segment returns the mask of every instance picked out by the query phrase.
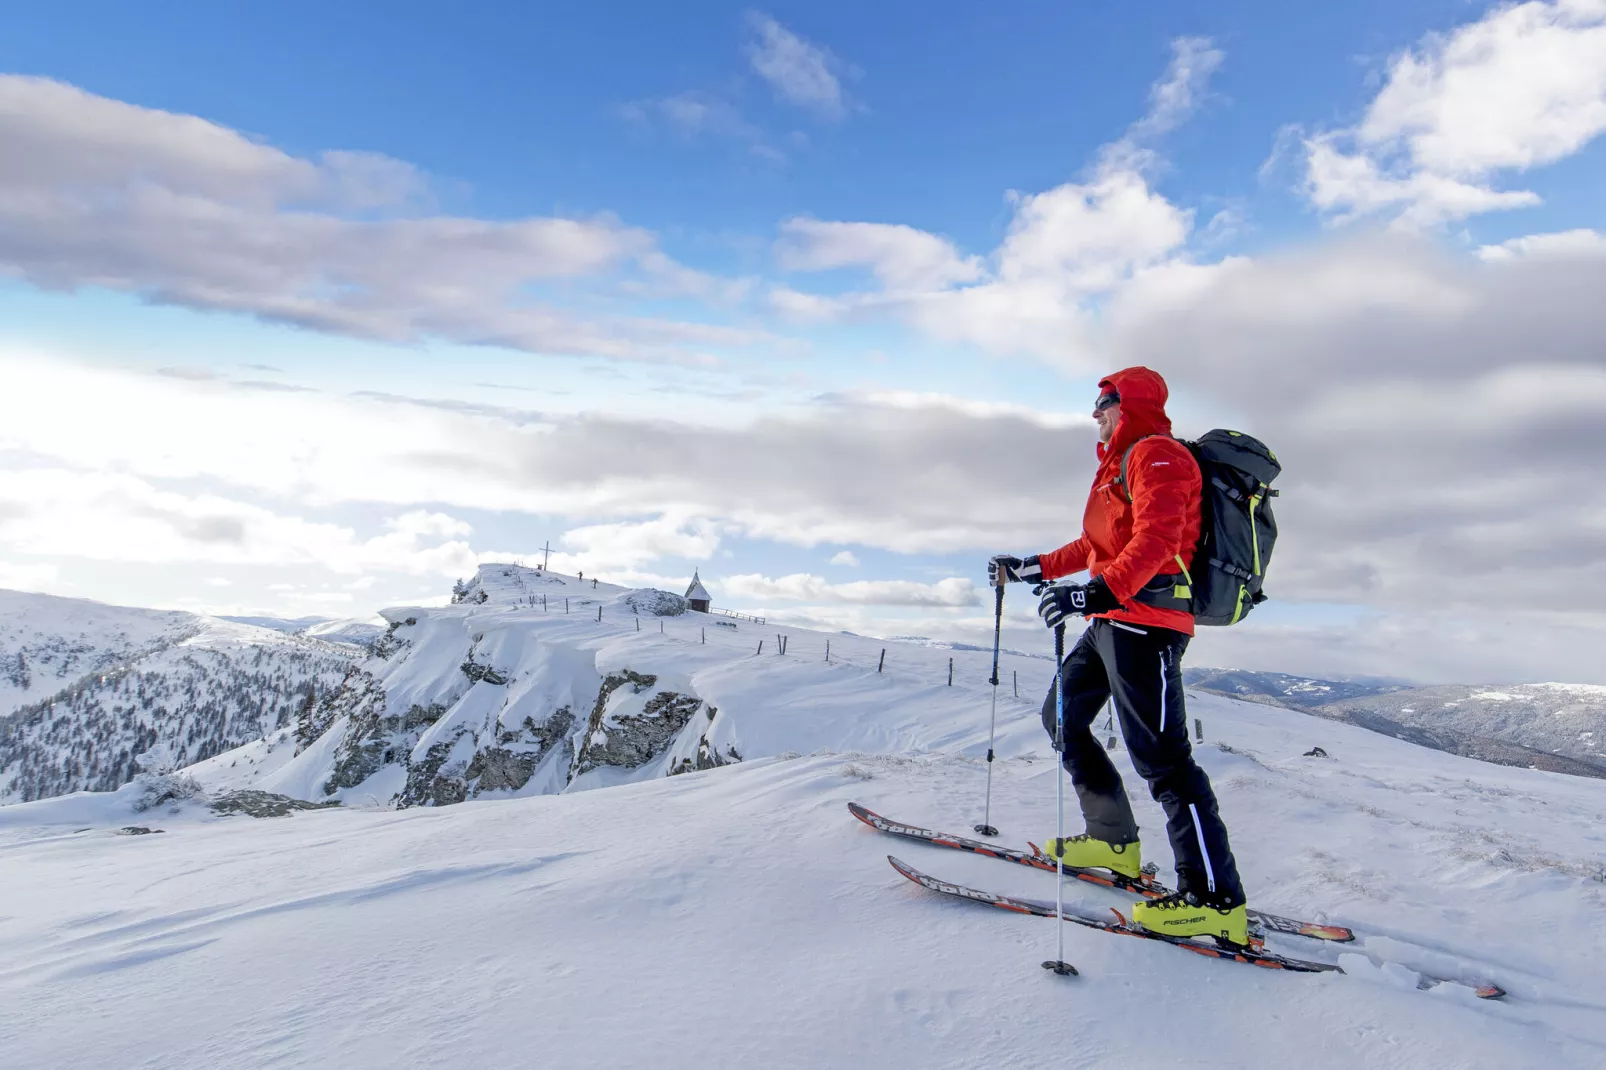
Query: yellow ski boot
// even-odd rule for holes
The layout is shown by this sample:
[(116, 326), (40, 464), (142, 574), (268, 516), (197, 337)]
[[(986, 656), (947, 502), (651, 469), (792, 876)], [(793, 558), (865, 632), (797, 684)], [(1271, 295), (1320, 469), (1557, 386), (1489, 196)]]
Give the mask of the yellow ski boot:
[(1059, 861), (1063, 851), (1063, 865), (1079, 868), (1103, 868), (1135, 880), (1142, 880), (1142, 867), (1139, 841), (1123, 844), (1113, 844), (1085, 834), (1058, 840), (1051, 838), (1046, 841), (1044, 852), (1050, 860)]
[(1176, 893), (1163, 897), (1134, 904), (1131, 914), (1132, 920), (1152, 932), (1177, 937), (1212, 936), (1240, 946), (1248, 945), (1248, 923), (1246, 906), (1241, 904), (1228, 908), (1208, 905), (1191, 893)]

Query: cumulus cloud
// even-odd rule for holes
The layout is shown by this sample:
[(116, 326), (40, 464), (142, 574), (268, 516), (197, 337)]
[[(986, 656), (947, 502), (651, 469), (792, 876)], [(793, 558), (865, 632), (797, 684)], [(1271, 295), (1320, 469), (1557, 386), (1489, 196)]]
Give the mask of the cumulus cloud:
[(821, 271), (847, 267), (863, 267), (869, 269), (885, 289), (896, 291), (922, 290), (975, 280), (984, 271), (978, 258), (962, 256), (950, 241), (909, 226), (884, 224), (825, 222), (796, 217), (783, 223), (777, 251), (778, 263), (788, 271)]
[(1531, 190), (1497, 190), (1494, 180), (1503, 173), (1525, 171), (1572, 155), (1606, 129), (1606, 5), (1597, 0), (1536, 0), (1494, 8), (1482, 19), (1445, 34), (1432, 34), (1392, 59), (1386, 81), (1357, 127), (1308, 137), (1307, 190), (1314, 204), (1343, 218), (1390, 211), (1405, 225), (1430, 225), (1483, 212), (1529, 206), (1540, 200)]
[(1111, 344), (1122, 360), (1162, 367), (1178, 387), (1214, 400), (1238, 425), (1269, 440), (1287, 466), (1277, 510), (1289, 536), (1279, 545), (1273, 595), (1359, 603), (1399, 612), (1483, 612), (1492, 604), (1602, 617), (1590, 595), (1606, 578), (1606, 489), (1598, 479), (1598, 428), (1606, 423), (1606, 360), (1597, 341), (1606, 334), (1606, 312), (1596, 297), (1606, 286), (1606, 256), (1506, 255), (1481, 259), (1458, 255), (1419, 237), (1372, 235), (1280, 256), (1192, 268), (1175, 278), (1159, 272), (1124, 292), (1111, 308)]
[(993, 352), (1030, 353), (1063, 364), (1090, 369), (1097, 360), (1088, 305), (1138, 275), (1177, 256), (1192, 230), (1193, 215), (1152, 189), (1148, 175), (1160, 162), (1153, 143), (1195, 111), (1224, 55), (1205, 38), (1183, 38), (1173, 43), (1172, 62), (1150, 90), (1150, 109), (1116, 141), (1102, 148), (1085, 178), (1034, 194), (1011, 193), (1012, 215), (1005, 238), (986, 258), (965, 255), (945, 238), (902, 225), (793, 219), (784, 224), (776, 249), (779, 266), (792, 271), (817, 271), (853, 266), (868, 268), (878, 284), (875, 289), (816, 295), (785, 285), (772, 288), (770, 302), (778, 312), (808, 321), (890, 313), (945, 341), (973, 344)]
[(840, 119), (846, 112), (845, 95), (836, 72), (838, 65), (830, 53), (801, 37), (768, 15), (755, 12), (748, 15), (748, 25), (752, 37), (744, 49), (752, 70), (768, 83), (781, 100), (808, 110), (825, 119)]
[(558, 280), (633, 280), (661, 291), (707, 294), (719, 285), (665, 256), (649, 233), (608, 218), (535, 218), (500, 221), (427, 214), (428, 184), (410, 165), (370, 153), (328, 152), (315, 159), (297, 157), (202, 119), (114, 101), (50, 79), (0, 75), (0, 233), (0, 272), (52, 289), (102, 286), (185, 307), (231, 311), (360, 337), (400, 341), (430, 336), (534, 351), (706, 363), (706, 347), (750, 344), (763, 336), (750, 330), (610, 315), (587, 320), (528, 296), (529, 285)]
[(857, 557), (850, 550), (842, 550), (829, 559), (829, 564), (844, 567), (858, 567), (860, 563)]
[(570, 529), (559, 540), (563, 550), (554, 556), (554, 567), (567, 572), (585, 571), (595, 575), (607, 574), (611, 582), (626, 582), (621, 576), (662, 586), (652, 574), (642, 571), (642, 567), (665, 557), (707, 560), (720, 548), (721, 526), (712, 520), (666, 513), (649, 519), (587, 525)]
[(1491, 261), (1509, 259), (1513, 257), (1584, 258), (1606, 258), (1606, 235), (1591, 229), (1582, 228), (1561, 232), (1523, 236), (1495, 245), (1481, 247), (1477, 252), (1480, 258)]

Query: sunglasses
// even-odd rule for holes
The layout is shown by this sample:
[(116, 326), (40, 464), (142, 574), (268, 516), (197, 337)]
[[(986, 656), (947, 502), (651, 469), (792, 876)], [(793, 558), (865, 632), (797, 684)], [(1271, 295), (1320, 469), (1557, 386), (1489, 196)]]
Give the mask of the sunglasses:
[(1094, 412), (1099, 412), (1119, 404), (1120, 400), (1118, 393), (1112, 392), (1100, 394), (1094, 405)]

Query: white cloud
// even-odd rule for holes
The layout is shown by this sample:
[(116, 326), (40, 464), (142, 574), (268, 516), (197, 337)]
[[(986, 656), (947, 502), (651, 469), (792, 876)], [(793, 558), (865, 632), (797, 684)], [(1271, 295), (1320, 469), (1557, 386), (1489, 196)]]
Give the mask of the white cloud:
[(835, 64), (829, 53), (799, 36), (768, 15), (755, 12), (748, 16), (748, 25), (754, 36), (745, 49), (752, 69), (770, 85), (781, 99), (828, 119), (838, 119), (845, 113), (846, 104), (841, 84), (833, 68)]
[(1148, 113), (1129, 128), (1124, 137), (1100, 150), (1100, 168), (1104, 171), (1144, 171), (1159, 162), (1152, 148), (1153, 141), (1176, 129), (1198, 109), (1207, 93), (1210, 79), (1225, 60), (1225, 54), (1207, 37), (1183, 37), (1172, 41), (1172, 59), (1163, 77), (1151, 86)]
[(829, 564), (844, 567), (858, 567), (860, 563), (856, 556), (850, 550), (842, 550), (829, 559)]
[(569, 551), (562, 556), (561, 568), (573, 567), (599, 574), (616, 575), (635, 572), (640, 566), (669, 556), (706, 560), (713, 556), (720, 544), (720, 525), (710, 520), (666, 514), (649, 520), (598, 524), (569, 529), (559, 540)]
[[(1079, 501), (1040, 503), (1024, 520), (1017, 504), (1065, 476), (1066, 453), (1091, 468), (1092, 427), (1086, 417), (920, 394), (828, 394), (791, 410), (720, 427), (606, 415), (563, 416), (402, 399), (259, 390), (221, 380), (199, 381), (96, 368), (24, 354), (0, 359), (0, 446), (10, 464), (124, 474), (153, 485), (220, 484), (248, 499), (264, 497), (324, 509), (346, 502), (380, 503), (404, 511), (423, 501), (453, 508), (541, 513), (600, 523), (579, 533), (573, 551), (595, 555), (598, 570), (662, 545), (686, 557), (707, 554), (724, 531), (800, 544), (864, 544), (912, 552), (1014, 544), (1031, 530), (1045, 538), (1080, 515)], [(71, 396), (71, 406), (41, 406), (36, 399)], [(1018, 458), (1000, 474), (995, 457)], [(619, 517), (684, 518), (624, 522)]]
[(1173, 42), (1173, 58), (1166, 72), (1151, 88), (1149, 112), (1103, 150), (1086, 178), (1034, 194), (1010, 194), (1014, 211), (1005, 238), (986, 260), (964, 255), (945, 238), (902, 225), (792, 220), (785, 224), (776, 251), (783, 267), (803, 271), (865, 265), (880, 283), (877, 290), (826, 296), (776, 286), (770, 293), (771, 306), (783, 314), (806, 320), (824, 320), (881, 312), (890, 313), (945, 341), (975, 344), (992, 352), (1026, 352), (1057, 363), (1087, 368), (1101, 358), (1091, 345), (1089, 303), (1178, 254), (1188, 240), (1194, 217), (1151, 188), (1146, 174), (1159, 163), (1152, 142), (1181, 123), (1202, 101), (1209, 79), (1224, 57), (1207, 39), (1187, 38)]
[(860, 265), (871, 270), (884, 288), (895, 291), (922, 290), (975, 280), (984, 268), (978, 258), (962, 256), (950, 241), (906, 225), (828, 222), (797, 218), (783, 222), (776, 255), (782, 268), (793, 271), (820, 271)]
[(474, 559), (466, 540), (467, 526), (441, 514), (412, 510), (387, 521), (385, 533), (363, 540), (349, 527), (277, 513), (258, 505), (209, 493), (185, 493), (161, 488), (128, 474), (93, 473), (61, 468), (0, 469), (0, 547), (11, 555), (123, 562), (281, 566), (310, 565), (337, 572), (353, 573), (376, 569), (428, 576), (453, 576), (472, 569)]
[(420, 213), (428, 185), (409, 164), (369, 154), (328, 151), (315, 160), (295, 157), (205, 120), (117, 102), (49, 79), (0, 75), (0, 225), (0, 272), (49, 288), (105, 287), (192, 308), (238, 312), (341, 334), (396, 341), (435, 337), (546, 352), (691, 362), (708, 359), (696, 347), (749, 344), (763, 336), (756, 331), (610, 315), (587, 319), (528, 297), (529, 284), (560, 279), (605, 286), (634, 280), (662, 291), (707, 294), (719, 285), (667, 258), (650, 234), (609, 219), (531, 218), (503, 222)]
[(634, 102), (622, 108), (626, 117), (639, 121), (658, 118), (687, 136), (707, 133), (721, 136), (756, 137), (758, 132), (740, 113), (731, 102), (718, 95), (701, 91), (689, 90), (671, 96)]
[(1509, 240), (1498, 245), (1484, 246), (1477, 249), (1477, 256), (1486, 261), (1506, 260), (1515, 257), (1590, 258), (1606, 257), (1606, 234), (1585, 228), (1554, 233), (1530, 235)]
[(1526, 190), (1497, 191), (1492, 180), (1502, 172), (1521, 172), (1568, 157), (1606, 130), (1606, 5), (1597, 0), (1538, 1), (1495, 7), (1482, 19), (1445, 34), (1433, 34), (1392, 60), (1386, 82), (1356, 128), (1307, 138), (1307, 191), (1316, 206), (1345, 218), (1391, 210), (1406, 225), (1430, 225), (1483, 212), (1538, 204), (1538, 195)]
[(722, 594), (759, 601), (774, 600), (892, 606), (962, 607), (980, 604), (975, 582), (962, 578), (947, 578), (932, 584), (893, 580), (862, 581), (834, 584), (819, 576), (800, 573), (773, 578), (757, 574), (736, 575), (712, 582)]

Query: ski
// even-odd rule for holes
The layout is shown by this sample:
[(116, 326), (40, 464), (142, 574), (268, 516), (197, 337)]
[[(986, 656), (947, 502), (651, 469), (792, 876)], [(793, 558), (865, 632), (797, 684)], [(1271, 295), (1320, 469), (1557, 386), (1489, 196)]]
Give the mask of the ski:
[[(1029, 852), (892, 821), (855, 802), (850, 802), (847, 807), (856, 819), (880, 831), (940, 846), (969, 852), (1050, 872), (1057, 871), (1057, 862), (1032, 845), (1033, 851)], [(1355, 939), (1353, 931), (1347, 927), (1319, 924), (1248, 909), (1249, 918), (1264, 930), (1333, 942), (1349, 942)], [(1066, 866), (1063, 873), (1086, 882), (1155, 899), (1170, 894), (1171, 890), (1148, 874), (1141, 881), (1108, 871)]]
[[(1053, 902), (1001, 895), (941, 880), (924, 873), (890, 855), (887, 860), (902, 876), (929, 890), (1016, 913), (1050, 918), (1061, 917), (1066, 922), (1107, 932), (1165, 943), (1207, 957), (1234, 961), (1259, 967), (1305, 973), (1346, 972), (1336, 964), (1293, 958), (1265, 950), (1263, 945), (1253, 941), (1246, 946), (1223, 943), (1204, 943), (1188, 938), (1156, 933), (1130, 921), (1118, 911), (1110, 909), (1113, 920), (1081, 913), (1088, 908), (1066, 903), (1064, 914), (1060, 913)], [(1500, 986), (1488, 983), (1474, 983), (1435, 976), (1413, 970), (1419, 977), (1418, 988), (1431, 988), (1441, 984), (1456, 984), (1471, 988), (1480, 999), (1498, 999), (1507, 994)]]

